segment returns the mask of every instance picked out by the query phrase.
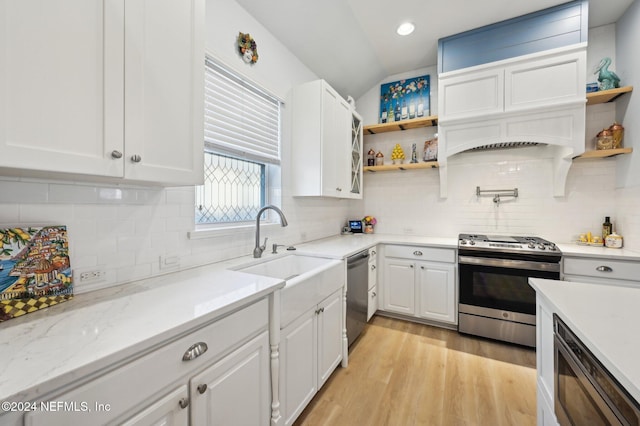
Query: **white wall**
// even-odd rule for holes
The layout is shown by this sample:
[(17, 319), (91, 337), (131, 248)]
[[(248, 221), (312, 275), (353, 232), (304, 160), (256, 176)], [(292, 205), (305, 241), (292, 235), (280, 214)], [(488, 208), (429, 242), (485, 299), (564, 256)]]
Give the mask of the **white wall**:
[(624, 95), (616, 102), (616, 119), (625, 126), (624, 146), (634, 148), (635, 152), (629, 155), (620, 156), (617, 161), (617, 179), (616, 204), (620, 223), (618, 228), (625, 238), (625, 243), (627, 247), (640, 250), (640, 241), (628, 237), (640, 235), (640, 162), (638, 137), (640, 137), (640, 99), (637, 91), (640, 86), (640, 59), (636, 53), (640, 39), (640, 2), (634, 1), (616, 25), (616, 65), (613, 69), (621, 79), (621, 85), (632, 85), (637, 90), (630, 94)]
[[(52, 224), (66, 224), (69, 231), (71, 263), (76, 275), (76, 288), (78, 292), (92, 288), (77, 281), (78, 271), (100, 267), (106, 271), (106, 285), (113, 285), (168, 272), (159, 268), (160, 255), (180, 256), (180, 269), (249, 254), (255, 245), (253, 229), (205, 239), (189, 239), (186, 234), (194, 229), (194, 189), (190, 187), (165, 189), (104, 185), (88, 185), (80, 183), (0, 177), (0, 227)], [(207, 34), (206, 47), (207, 51), (285, 100), (292, 85), (318, 78), (233, 0), (207, 0)], [(271, 238), (269, 243), (291, 244), (337, 234), (348, 216), (349, 202), (336, 200), (296, 199), (290, 196), (291, 178), (288, 172), (290, 168), (291, 132), (290, 105), (285, 104), (282, 122), (282, 183), (281, 204), (289, 222), (289, 227), (272, 226), (263, 229), (262, 236)], [(252, 66), (245, 64), (236, 53), (236, 38), (239, 31), (251, 34), (257, 42), (260, 60)]]

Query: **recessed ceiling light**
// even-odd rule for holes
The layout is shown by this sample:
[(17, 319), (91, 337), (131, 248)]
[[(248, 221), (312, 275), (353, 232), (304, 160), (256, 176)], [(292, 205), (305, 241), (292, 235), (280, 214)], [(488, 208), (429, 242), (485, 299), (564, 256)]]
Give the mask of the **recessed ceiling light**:
[(405, 23), (400, 24), (396, 30), (397, 34), (404, 36), (411, 34), (414, 30), (415, 28), (414, 24), (413, 24), (409, 22), (405, 22)]

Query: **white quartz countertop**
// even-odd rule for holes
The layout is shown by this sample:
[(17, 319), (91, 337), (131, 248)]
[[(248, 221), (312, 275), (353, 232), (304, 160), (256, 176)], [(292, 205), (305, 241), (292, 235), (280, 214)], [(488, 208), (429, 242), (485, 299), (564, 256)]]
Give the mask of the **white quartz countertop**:
[(285, 285), (282, 280), (226, 270), (229, 266), (252, 260), (248, 257), (230, 262), (220, 263), (169, 274), (90, 293), (77, 295), (71, 301), (17, 318), (0, 324), (0, 401), (30, 401), (61, 388), (79, 378), (123, 360), (147, 348), (191, 331), (237, 309), (260, 299)]
[(637, 359), (640, 352), (640, 340), (634, 328), (640, 324), (640, 288), (561, 281), (530, 278), (529, 282), (536, 292), (549, 302), (555, 312), (595, 356), (636, 400), (640, 402), (640, 364)]
[(457, 249), (458, 240), (457, 235), (452, 237), (437, 237), (415, 236), (387, 234), (373, 234), (350, 234), (334, 236), (302, 244), (296, 246), (298, 253), (309, 255), (342, 259), (379, 244), (407, 244)]
[(592, 246), (573, 244), (569, 243), (565, 244), (561, 243), (556, 243), (557, 246), (565, 256), (569, 256), (590, 257), (602, 259), (636, 260), (640, 260), (640, 252), (632, 251), (624, 248), (618, 249), (601, 246)]

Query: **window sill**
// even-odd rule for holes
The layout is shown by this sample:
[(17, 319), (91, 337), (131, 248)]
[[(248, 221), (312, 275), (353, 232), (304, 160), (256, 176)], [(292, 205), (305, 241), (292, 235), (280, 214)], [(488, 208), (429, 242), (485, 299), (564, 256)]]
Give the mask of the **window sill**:
[[(254, 222), (250, 224), (220, 225), (213, 225), (207, 227), (203, 226), (187, 233), (189, 239), (192, 240), (223, 237), (232, 235), (236, 236), (240, 234), (254, 235), (256, 227)], [(270, 222), (261, 222), (261, 229), (269, 228), (273, 227), (280, 226), (280, 223)]]

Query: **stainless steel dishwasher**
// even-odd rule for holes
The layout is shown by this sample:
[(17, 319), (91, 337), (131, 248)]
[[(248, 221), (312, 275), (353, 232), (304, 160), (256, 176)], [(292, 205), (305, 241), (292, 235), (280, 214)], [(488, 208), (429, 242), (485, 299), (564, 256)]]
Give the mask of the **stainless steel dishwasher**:
[(348, 344), (350, 347), (362, 331), (367, 321), (368, 283), (368, 261), (369, 255), (368, 250), (365, 250), (347, 258), (347, 314), (346, 321)]

